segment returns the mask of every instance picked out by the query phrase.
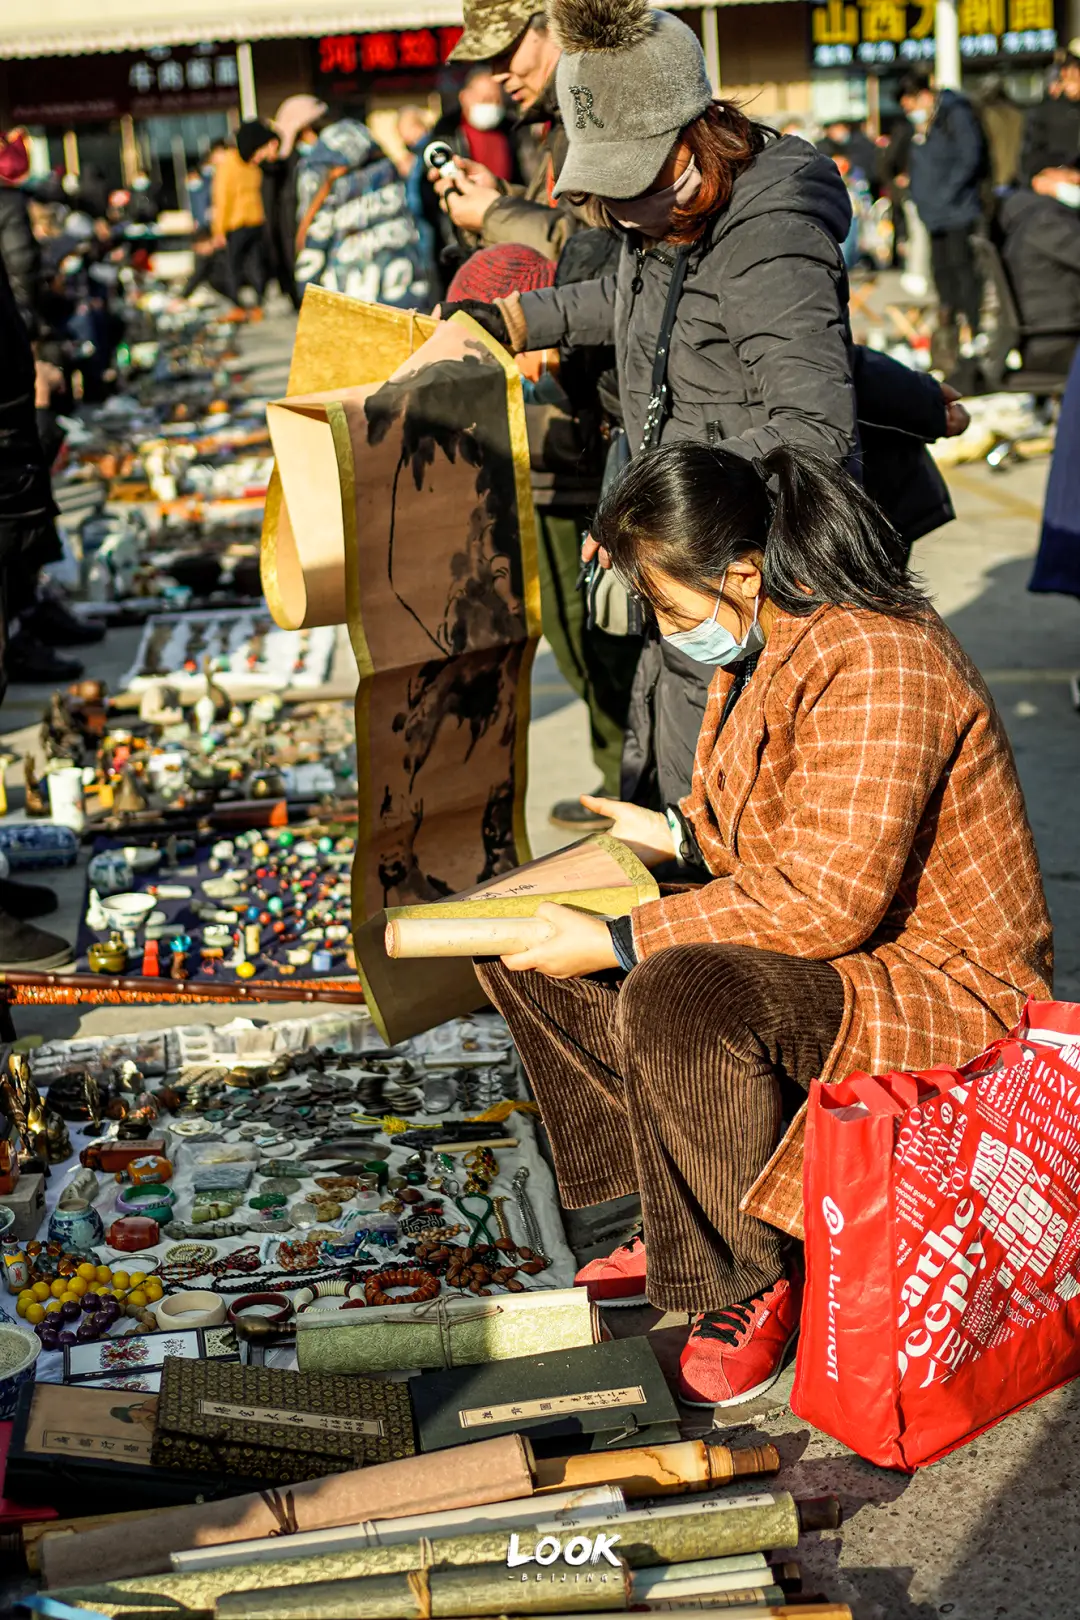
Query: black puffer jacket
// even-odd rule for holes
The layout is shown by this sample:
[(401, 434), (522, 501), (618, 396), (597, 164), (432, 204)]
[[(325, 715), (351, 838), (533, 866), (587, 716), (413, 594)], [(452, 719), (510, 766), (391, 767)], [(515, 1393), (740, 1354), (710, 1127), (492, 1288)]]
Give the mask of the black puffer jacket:
[(0, 185), (0, 257), (3, 261), (11, 291), (25, 325), (32, 335), (36, 333), (38, 305), (41, 292), (41, 252), (31, 228), (26, 194), (22, 190)]
[[(855, 408), (851, 377), (847, 279), (840, 248), (850, 226), (850, 202), (836, 166), (800, 138), (787, 137), (771, 142), (736, 181), (729, 206), (720, 212), (707, 238), (692, 252), (672, 337), (668, 372), (670, 407), (662, 437), (715, 443), (753, 457), (782, 444), (800, 445), (845, 461), (856, 448)], [(622, 408), (631, 446), (640, 445), (656, 346), (674, 256), (668, 247), (640, 251), (637, 237), (625, 237), (617, 272), (595, 281), (525, 293), (520, 299), (530, 348), (615, 343)]]
[(1067, 373), (1080, 331), (1080, 215), (1054, 198), (1021, 189), (1003, 199), (997, 219), (1005, 238), (1002, 253), (1024, 326), (1041, 330), (1045, 335), (1028, 340), (1023, 347), (1024, 364), (1033, 369)]

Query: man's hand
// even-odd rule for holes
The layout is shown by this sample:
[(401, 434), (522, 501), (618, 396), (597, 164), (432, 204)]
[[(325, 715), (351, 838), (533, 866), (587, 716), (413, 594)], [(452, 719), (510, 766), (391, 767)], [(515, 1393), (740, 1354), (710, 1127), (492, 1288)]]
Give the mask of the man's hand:
[(35, 359), (35, 408), (42, 409), (48, 408), (53, 393), (63, 389), (64, 377), (62, 371), (51, 362)]
[(473, 184), (468, 181), (460, 181), (457, 189), (448, 189), (441, 197), (441, 206), (457, 228), (477, 233), (481, 232), (485, 216), (493, 204), (499, 201), (502, 195), (496, 188)]
[(946, 402), (946, 437), (958, 436), (964, 432), (971, 420), (970, 415), (962, 403), (959, 391), (950, 385), (941, 383), (941, 390)]
[(511, 971), (536, 971), (557, 979), (575, 978), (619, 966), (606, 921), (602, 918), (560, 904), (544, 903), (537, 908), (537, 915), (554, 929), (551, 936), (527, 951), (503, 957), (503, 965)]
[(581, 802), (587, 809), (612, 820), (610, 834), (624, 844), (649, 868), (658, 866), (675, 857), (675, 844), (670, 825), (663, 814), (631, 803), (589, 795), (581, 795)]
[(455, 156), (454, 162), (459, 175), (445, 178), (441, 177), (438, 170), (431, 168), (427, 169), (427, 176), (440, 198), (456, 186), (463, 186), (468, 183), (498, 192), (497, 179), (493, 172), (481, 163), (469, 158)]
[(611, 558), (606, 548), (601, 547), (591, 534), (586, 536), (582, 544), (581, 553), (581, 559), (583, 563), (587, 563), (598, 556), (601, 567), (607, 569), (611, 568)]

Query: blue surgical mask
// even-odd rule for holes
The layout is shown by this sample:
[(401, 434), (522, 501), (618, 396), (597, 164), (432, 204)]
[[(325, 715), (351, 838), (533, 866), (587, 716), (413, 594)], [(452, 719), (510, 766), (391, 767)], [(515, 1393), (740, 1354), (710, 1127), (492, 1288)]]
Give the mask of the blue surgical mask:
[(676, 632), (663, 636), (668, 643), (699, 663), (728, 668), (735, 666), (759, 652), (766, 642), (758, 620), (759, 597), (755, 601), (754, 618), (742, 641), (738, 641), (732, 633), (716, 619), (722, 597), (718, 595), (712, 615), (691, 630)]

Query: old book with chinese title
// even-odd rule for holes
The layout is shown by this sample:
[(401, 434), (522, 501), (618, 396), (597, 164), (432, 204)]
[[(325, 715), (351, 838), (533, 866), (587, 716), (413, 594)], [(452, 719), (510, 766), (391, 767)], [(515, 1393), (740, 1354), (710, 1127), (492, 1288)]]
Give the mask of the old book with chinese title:
[(416, 1450), (407, 1391), (400, 1384), (260, 1367), (169, 1359), (164, 1365), (151, 1458), (156, 1467), (225, 1474), (235, 1479), (288, 1484), (413, 1455)]

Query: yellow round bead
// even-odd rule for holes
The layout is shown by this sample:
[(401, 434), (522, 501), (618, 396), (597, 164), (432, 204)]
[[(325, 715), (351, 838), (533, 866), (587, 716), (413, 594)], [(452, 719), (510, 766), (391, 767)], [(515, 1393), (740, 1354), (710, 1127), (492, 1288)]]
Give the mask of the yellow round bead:
[(68, 1287), (68, 1292), (72, 1293), (75, 1297), (80, 1298), (89, 1291), (89, 1284), (81, 1274), (67, 1279)]
[(51, 1289), (49, 1281), (38, 1281), (32, 1285), (32, 1292), (35, 1298), (39, 1301), (43, 1301), (48, 1300), (51, 1294)]
[(146, 1279), (146, 1273), (142, 1271), (135, 1271), (130, 1274), (129, 1280), (132, 1287), (137, 1287), (144, 1283)]
[(126, 1304), (133, 1309), (144, 1308), (148, 1302), (147, 1295), (142, 1289), (134, 1289), (128, 1294)]
[(67, 1289), (60, 1297), (61, 1304), (73, 1302), (77, 1304), (81, 1303), (81, 1299), (79, 1295)]
[(16, 1311), (18, 1316), (25, 1317), (29, 1305), (37, 1303), (31, 1294), (28, 1299), (25, 1295), (20, 1295), (16, 1302)]
[(254, 976), (256, 971), (255, 964), (245, 959), (236, 965), (235, 972), (239, 977), (246, 979)]
[(93, 1263), (85, 1262), (78, 1266), (76, 1274), (80, 1279), (84, 1279), (89, 1283), (97, 1280), (97, 1268)]
[(44, 1305), (39, 1302), (35, 1301), (26, 1306), (22, 1314), (23, 1314), (28, 1322), (35, 1325), (43, 1321), (46, 1313)]
[(151, 1277), (146, 1283), (144, 1291), (150, 1303), (156, 1303), (162, 1299), (164, 1290), (160, 1282)]
[(68, 1279), (64, 1278), (55, 1278), (50, 1285), (50, 1291), (53, 1296), (58, 1299), (68, 1291)]
[(125, 1270), (118, 1270), (113, 1273), (112, 1279), (112, 1283), (115, 1288), (122, 1289), (126, 1289), (129, 1285), (130, 1280), (129, 1275)]
[(45, 1314), (59, 1312), (61, 1308), (61, 1301), (57, 1298), (49, 1298), (45, 1304)]
[(106, 1265), (98, 1265), (95, 1270), (95, 1276), (98, 1284), (109, 1285), (112, 1280), (112, 1270)]

